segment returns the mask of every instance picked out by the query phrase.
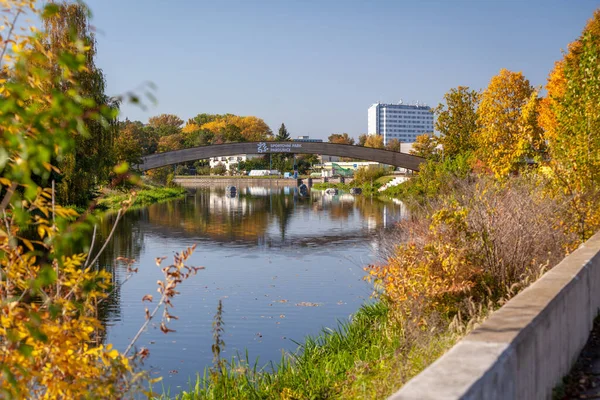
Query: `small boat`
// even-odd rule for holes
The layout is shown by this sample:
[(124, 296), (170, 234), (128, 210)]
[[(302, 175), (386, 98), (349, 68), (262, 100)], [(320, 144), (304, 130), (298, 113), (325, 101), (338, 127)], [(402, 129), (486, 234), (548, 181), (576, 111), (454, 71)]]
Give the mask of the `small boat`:
[(338, 189), (336, 188), (328, 188), (325, 190), (325, 194), (330, 195), (337, 195), (338, 193)]
[(362, 189), (360, 188), (358, 188), (354, 187), (356, 188), (351, 188), (350, 190), (350, 194), (354, 195), (358, 195), (362, 194)]
[(227, 186), (225, 189), (225, 193), (226, 197), (235, 197), (237, 193), (237, 188), (234, 186)]
[(306, 184), (302, 184), (298, 186), (298, 192), (300, 196), (304, 197), (308, 196), (309, 193), (308, 188)]

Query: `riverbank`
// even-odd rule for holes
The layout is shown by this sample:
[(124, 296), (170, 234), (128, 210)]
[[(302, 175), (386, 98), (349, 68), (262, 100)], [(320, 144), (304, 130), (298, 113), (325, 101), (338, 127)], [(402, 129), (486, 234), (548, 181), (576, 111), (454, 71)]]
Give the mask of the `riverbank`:
[(358, 185), (351, 181), (347, 183), (332, 182), (320, 183), (315, 183), (312, 188), (316, 190), (325, 190), (328, 188), (336, 188), (345, 192), (349, 192), (351, 188), (358, 188), (362, 189), (362, 195), (379, 195), (378, 189), (386, 183), (390, 181), (395, 178), (392, 176), (383, 176), (378, 178), (372, 182), (363, 183)]
[[(279, 186), (283, 187), (288, 186), (297, 186), (297, 180), (292, 178), (281, 178), (276, 176), (268, 177), (269, 176), (261, 177), (235, 176), (230, 177), (212, 176), (176, 176), (174, 182), (180, 186), (190, 188), (200, 186), (221, 186), (225, 185), (232, 186), (267, 186)], [(336, 184), (340, 182), (339, 178), (328, 178), (332, 184)], [(322, 182), (323, 178), (313, 178), (314, 185), (320, 182)], [(300, 177), (306, 184), (308, 177)], [(351, 182), (351, 179), (346, 179), (346, 182)]]
[[(179, 187), (162, 187), (145, 185), (143, 189), (136, 191), (133, 203), (129, 208), (136, 208), (148, 206), (152, 204), (176, 199), (184, 197), (187, 192), (185, 188)], [(121, 206), (122, 202), (130, 198), (130, 193), (114, 192), (105, 193), (98, 201), (97, 209), (105, 211), (117, 211)]]
[[(417, 325), (398, 322), (391, 314), (390, 308), (382, 301), (363, 306), (348, 322), (340, 323), (336, 329), (325, 329), (318, 337), (306, 337), (297, 353), (283, 356), (281, 362), (264, 369), (249, 360), (227, 362), (218, 367), (205, 371), (203, 376), (198, 376), (191, 389), (173, 397), (178, 400), (233, 398), (238, 399), (273, 398), (292, 399), (312, 399), (385, 398), (409, 379), (417, 374), (437, 358), (458, 339), (458, 334), (444, 329), (428, 329), (422, 331)], [(168, 399), (167, 394), (160, 399)]]

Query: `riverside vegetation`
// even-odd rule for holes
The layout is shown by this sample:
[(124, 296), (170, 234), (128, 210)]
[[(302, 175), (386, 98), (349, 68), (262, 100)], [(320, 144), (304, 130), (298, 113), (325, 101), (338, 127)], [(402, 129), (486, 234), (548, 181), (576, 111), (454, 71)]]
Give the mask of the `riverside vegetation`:
[[(502, 70), (480, 94), (462, 86), (451, 90), (436, 110), (443, 155), (432, 150), (428, 139), (423, 141), (430, 155), (419, 176), (394, 191), (413, 209), (412, 217), (399, 225), (395, 234), (382, 238), (382, 250), (387, 262), (367, 267), (367, 278), (374, 283), (376, 303), (363, 306), (350, 321), (304, 342), (297, 353), (284, 357), (279, 365), (263, 369), (248, 360), (227, 362), (220, 358), (224, 325), (221, 306), (215, 318), (214, 367), (178, 398), (261, 398), (284, 399), (384, 397), (424, 368), (478, 322), (600, 228), (600, 89), (600, 9), (552, 72), (543, 99), (520, 73)], [(91, 242), (84, 253), (70, 254), (68, 244), (83, 240), (95, 230), (92, 221), (59, 204), (72, 202), (70, 196), (90, 193), (98, 184), (84, 158), (87, 140), (110, 141), (118, 106), (103, 95), (102, 74), (93, 66), (94, 38), (87, 30), (87, 11), (83, 5), (50, 3), (38, 10), (34, 0), (1, 0), (6, 31), (1, 43), (0, 178), (0, 392), (4, 398), (114, 398), (132, 396), (144, 388), (148, 378), (138, 366), (149, 350), (134, 348), (135, 340), (161, 309), (160, 329), (167, 333), (177, 286), (199, 270), (185, 265), (193, 249), (186, 249), (166, 266), (157, 258), (164, 274), (156, 301), (150, 294), (142, 299), (155, 307), (146, 311), (147, 320), (123, 353), (103, 343), (102, 329), (95, 310), (114, 288), (109, 274), (93, 268), (99, 253)], [(45, 31), (15, 36), (19, 16), (33, 14), (45, 21)], [(220, 134), (233, 136), (244, 133), (227, 126), (243, 124), (232, 116), (222, 116), (212, 121)], [(126, 166), (105, 169), (105, 178), (125, 179)], [(167, 116), (157, 126), (161, 129), (183, 124)], [(132, 260), (121, 260), (128, 272), (127, 279), (135, 273)], [(132, 198), (122, 201), (116, 220), (132, 204)], [(248, 119), (248, 135), (261, 123)]]

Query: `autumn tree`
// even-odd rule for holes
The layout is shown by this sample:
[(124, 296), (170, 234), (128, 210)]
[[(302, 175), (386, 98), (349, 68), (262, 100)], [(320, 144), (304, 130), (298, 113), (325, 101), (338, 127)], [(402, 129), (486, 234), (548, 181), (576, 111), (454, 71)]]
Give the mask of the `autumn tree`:
[(231, 132), (238, 129), (243, 141), (259, 141), (272, 140), (272, 132), (268, 125), (261, 119), (254, 116), (249, 116), (243, 117), (228, 114), (221, 116), (201, 125), (200, 128), (203, 130), (210, 131), (214, 136), (213, 144), (228, 142), (227, 138), (232, 137)]
[(166, 152), (171, 151), (180, 150), (184, 149), (184, 141), (185, 137), (180, 133), (177, 133), (169, 135), (160, 137), (158, 141), (157, 150), (159, 152)]
[(188, 124), (194, 124), (198, 126), (201, 126), (207, 123), (214, 121), (214, 120), (223, 119), (234, 116), (233, 114), (213, 114), (201, 113), (192, 118), (188, 120)]
[(454, 157), (458, 155), (473, 151), (476, 147), (475, 140), (475, 134), (477, 130), (477, 110), (480, 98), (479, 93), (464, 86), (458, 86), (457, 88), (453, 88), (444, 95), (444, 103), (440, 103), (433, 111), (436, 116), (435, 128), (440, 134), (438, 140), (442, 147), (444, 157)]
[(290, 140), (290, 136), (284, 123), (282, 123), (280, 128), (279, 129), (278, 134), (275, 139), (278, 141), (286, 141)]
[(184, 137), (184, 144), (185, 148), (188, 148), (200, 146), (204, 146), (212, 144), (215, 135), (210, 131), (203, 129), (201, 129), (199, 125), (195, 123), (193, 119), (190, 119), (186, 125), (182, 129), (182, 133)]
[(144, 152), (142, 141), (144, 127), (139, 121), (133, 122), (126, 120), (126, 121), (119, 123), (117, 134), (114, 141), (113, 155), (116, 162), (127, 162), (130, 164), (135, 164), (139, 163)]
[(364, 146), (367, 147), (379, 149), (383, 149), (384, 147), (383, 135), (369, 135), (368, 136), (365, 142)]
[[(74, 46), (81, 45), (85, 50), (79, 55), (85, 59), (85, 65), (81, 70), (73, 72), (84, 97), (90, 99), (90, 106), (86, 107), (89, 117), (85, 119), (87, 135), (75, 135), (75, 151), (64, 155), (58, 164), (61, 174), (54, 177), (58, 180), (57, 189), (58, 198), (68, 204), (85, 205), (94, 196), (97, 186), (107, 180), (113, 164), (112, 154), (113, 140), (116, 131), (118, 103), (105, 95), (105, 79), (101, 70), (95, 65), (96, 41), (88, 23), (89, 10), (81, 3), (51, 3), (56, 12), (45, 14), (42, 19), (44, 27), (43, 44), (47, 51), (54, 55), (55, 64), (46, 67), (53, 77), (51, 82), (54, 87), (66, 92), (72, 88), (68, 78), (61, 75), (60, 56), (66, 52), (75, 51)], [(111, 111), (111, 117), (102, 122), (93, 117), (100, 109)]]
[(347, 133), (343, 133), (341, 134), (332, 134), (328, 137), (328, 141), (329, 143), (354, 145), (354, 139), (350, 137)]
[[(35, 1), (2, 1), (2, 18), (8, 21), (6, 32), (0, 40), (1, 66), (7, 79), (0, 82), (3, 109), (0, 113), (0, 194), (0, 310), (0, 394), (2, 398), (13, 399), (114, 397), (128, 388), (124, 379), (131, 369), (128, 358), (108, 346), (96, 345), (94, 341), (95, 332), (102, 326), (91, 311), (110, 286), (110, 276), (103, 269), (85, 268), (86, 258), (84, 254), (68, 254), (63, 246), (74, 237), (74, 229), (67, 229), (66, 222), (78, 216), (74, 210), (62, 207), (56, 200), (49, 179), (57, 167), (51, 163), (70, 155), (74, 166), (88, 167), (79, 158), (86, 154), (79, 147), (88, 142), (90, 146), (98, 146), (93, 140), (99, 126), (104, 127), (115, 117), (100, 91), (103, 82), (97, 70), (92, 69), (93, 50), (87, 30), (86, 11), (78, 5), (47, 4), (41, 12), (36, 12)], [(17, 16), (33, 12), (32, 20), (44, 17), (50, 31), (47, 37), (10, 34), (20, 23)], [(67, 189), (72, 191), (80, 176), (72, 175)], [(98, 155), (86, 149), (93, 160)]]
[(389, 140), (387, 144), (385, 145), (385, 149), (390, 151), (401, 152), (401, 141), (395, 138), (390, 140)]
[(548, 95), (541, 101), (538, 119), (540, 124), (544, 129), (544, 138), (547, 142), (551, 168), (558, 187), (567, 192), (571, 199), (567, 214), (568, 222), (584, 241), (600, 226), (600, 136), (600, 56), (600, 10), (596, 10), (578, 40), (570, 44), (562, 60), (556, 63), (546, 86)]
[(521, 72), (513, 72), (502, 68), (499, 74), (493, 77), (482, 95), (479, 107), (477, 122), (479, 126), (475, 136), (477, 147), (477, 157), (498, 177), (504, 177), (513, 172), (529, 158), (535, 158), (534, 145), (541, 132), (535, 120), (524, 115), (526, 105), (537, 97), (535, 90)]
[(151, 117), (148, 121), (148, 126), (154, 129), (159, 137), (180, 133), (182, 124), (183, 125), (184, 121), (180, 118), (173, 114), (162, 114), (160, 115)]
[(432, 133), (424, 133), (426, 134), (418, 135), (409, 152), (409, 153), (413, 155), (427, 159), (433, 159), (437, 158), (438, 152), (437, 148), (438, 144), (436, 139)]
[(361, 146), (365, 146), (366, 141), (368, 137), (368, 135), (366, 134), (362, 134), (358, 136), (358, 140), (357, 145)]

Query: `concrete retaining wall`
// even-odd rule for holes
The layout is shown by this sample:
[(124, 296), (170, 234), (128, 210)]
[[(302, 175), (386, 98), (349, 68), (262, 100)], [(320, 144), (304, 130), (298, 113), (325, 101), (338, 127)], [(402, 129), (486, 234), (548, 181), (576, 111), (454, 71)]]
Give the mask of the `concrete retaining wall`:
[(600, 232), (532, 285), (491, 315), (486, 321), (420, 374), (411, 380), (399, 391), (390, 397), (391, 400), (464, 399), (550, 399), (554, 388), (569, 371), (586, 342), (593, 325), (593, 321), (600, 309)]

